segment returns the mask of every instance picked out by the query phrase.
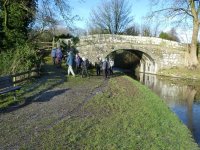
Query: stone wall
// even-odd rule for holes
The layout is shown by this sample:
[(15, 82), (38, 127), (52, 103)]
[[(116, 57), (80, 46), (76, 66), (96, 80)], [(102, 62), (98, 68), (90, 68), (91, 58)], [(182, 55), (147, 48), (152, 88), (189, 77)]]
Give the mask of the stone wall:
[(80, 37), (80, 45), (84, 45), (90, 43), (127, 43), (127, 42), (131, 43), (147, 45), (156, 45), (173, 48), (181, 48), (181, 49), (185, 47), (185, 45), (181, 43), (173, 41), (165, 40), (160, 38), (152, 37), (135, 36), (121, 35), (116, 35), (104, 34), (101, 34), (97, 35), (92, 35), (84, 36)]
[(104, 58), (105, 57), (112, 52), (117, 50), (124, 49), (136, 51), (140, 51), (146, 55), (149, 59), (149, 61), (152, 61), (152, 64), (156, 65), (156, 71), (151, 73), (155, 73), (160, 69), (169, 68), (177, 66), (181, 66), (185, 65), (185, 56), (186, 46), (183, 44), (177, 42), (165, 40), (159, 38), (151, 37), (130, 36), (124, 35), (114, 35), (103, 34), (99, 35), (92, 35), (80, 37), (80, 42), (77, 46), (77, 50), (79, 51), (81, 56), (87, 58), (93, 63), (97, 60), (97, 56), (98, 57)]

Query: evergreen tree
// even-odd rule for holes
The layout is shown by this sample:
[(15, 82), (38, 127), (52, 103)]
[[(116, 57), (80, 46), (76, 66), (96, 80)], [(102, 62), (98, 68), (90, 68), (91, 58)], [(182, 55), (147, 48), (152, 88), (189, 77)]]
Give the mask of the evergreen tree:
[(159, 36), (159, 38), (166, 39), (167, 40), (171, 40), (171, 38), (169, 34), (165, 32), (161, 32)]
[(175, 29), (173, 27), (169, 32), (165, 33), (167, 32), (162, 32), (160, 33), (159, 38), (165, 39), (168, 40), (180, 42), (179, 38), (178, 37)]
[(32, 22), (34, 21), (35, 14), (37, 1), (35, 0), (22, 0), (18, 1), (14, 0), (1, 0), (1, 9), (0, 13), (1, 19), (2, 20), (0, 24), (1, 31), (3, 31), (4, 37), (2, 41), (3, 43), (3, 47), (4, 49), (15, 48), (17, 44), (22, 44), (27, 40), (28, 36), (28, 32)]
[(2, 15), (2, 10), (3, 8), (2, 1), (0, 0), (0, 53), (2, 51), (2, 47), (3, 35), (3, 28), (2, 24), (3, 20)]

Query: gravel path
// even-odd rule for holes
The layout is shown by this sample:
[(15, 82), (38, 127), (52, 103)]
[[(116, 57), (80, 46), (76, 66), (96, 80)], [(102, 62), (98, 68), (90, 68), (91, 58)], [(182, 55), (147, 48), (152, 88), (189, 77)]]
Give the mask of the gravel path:
[[(72, 77), (66, 78), (66, 73), (62, 70), (49, 66), (51, 71), (48, 75), (46, 75), (39, 79), (22, 93), (22, 96), (26, 97), (26, 102), (20, 105), (14, 107), (10, 109), (6, 112), (0, 114), (0, 149), (4, 150), (7, 149), (18, 149), (31, 141), (34, 136), (34, 139), (38, 135), (42, 133), (42, 131), (51, 129), (55, 125), (64, 120), (69, 118), (77, 113), (81, 108), (84, 104), (97, 94), (102, 92), (106, 89), (107, 85), (107, 80), (102, 80), (102, 77), (93, 76), (89, 79), (77, 77), (75, 78)], [(74, 85), (73, 82), (77, 82), (78, 80), (78, 85)]]

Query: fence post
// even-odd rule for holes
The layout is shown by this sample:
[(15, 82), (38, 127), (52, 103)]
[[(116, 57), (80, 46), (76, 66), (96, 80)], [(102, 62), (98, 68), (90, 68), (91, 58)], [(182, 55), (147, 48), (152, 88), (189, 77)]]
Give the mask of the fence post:
[(13, 76), (13, 81), (15, 87), (16, 83), (15, 85), (16, 80), (16, 76)]
[(52, 48), (54, 48), (55, 44), (55, 37), (53, 36)]

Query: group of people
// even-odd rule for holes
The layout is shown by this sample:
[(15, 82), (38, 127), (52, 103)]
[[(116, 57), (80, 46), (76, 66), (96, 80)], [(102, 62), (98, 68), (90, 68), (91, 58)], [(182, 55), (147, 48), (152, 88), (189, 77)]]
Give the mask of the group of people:
[(108, 78), (108, 76), (113, 74), (113, 70), (114, 62), (112, 59), (109, 59), (109, 60), (105, 58), (103, 59), (102, 59), (98, 57), (97, 60), (97, 62), (95, 62), (96, 72), (97, 76), (101, 76), (100, 75), (102, 69), (104, 79)]
[(75, 65), (76, 69), (75, 67), (76, 74), (81, 74), (82, 77), (88, 77), (89, 79), (88, 66), (88, 61), (87, 59), (83, 57), (82, 59), (77, 52), (77, 54), (76, 55), (74, 60), (74, 55), (72, 51), (70, 51), (68, 55), (66, 63), (68, 66), (68, 75), (70, 75), (70, 72), (75, 78), (75, 74), (73, 70), (74, 63), (75, 61)]
[[(75, 74), (81, 74), (82, 77), (87, 77), (89, 78), (88, 68), (89, 64), (89, 61), (84, 57), (81, 58), (78, 53), (75, 56), (72, 50), (68, 54), (66, 61), (66, 65), (68, 65), (68, 77), (71, 73), (75, 78)], [(112, 59), (107, 60), (106, 58), (102, 59), (99, 57), (97, 57), (97, 61), (95, 63), (97, 77), (101, 75), (101, 71), (102, 69), (104, 79), (108, 78), (108, 76), (113, 74), (113, 70), (114, 62)], [(54, 65), (57, 65), (57, 67), (61, 67), (62, 60), (63, 56), (61, 49), (62, 48), (53, 48), (51, 54), (52, 60)], [(74, 73), (73, 66), (75, 66), (75, 71)]]
[(57, 65), (57, 67), (61, 67), (61, 64), (63, 56), (62, 52), (60, 47), (56, 48), (53, 48), (51, 52), (51, 55), (53, 62), (54, 65)]

